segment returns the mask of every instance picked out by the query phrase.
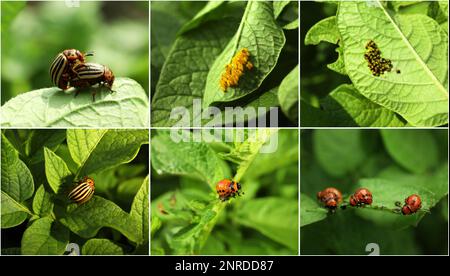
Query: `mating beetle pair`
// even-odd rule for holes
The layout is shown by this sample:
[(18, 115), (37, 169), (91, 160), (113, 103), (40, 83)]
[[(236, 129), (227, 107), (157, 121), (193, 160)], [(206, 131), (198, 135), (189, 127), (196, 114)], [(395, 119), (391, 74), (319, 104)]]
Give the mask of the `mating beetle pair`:
[[(108, 88), (112, 91), (112, 86), (115, 78), (113, 72), (107, 67), (103, 65), (95, 63), (86, 63), (86, 56), (93, 56), (92, 52), (83, 53), (75, 49), (67, 49), (57, 55), (50, 67), (50, 74), (53, 84), (63, 90), (66, 90), (71, 87), (80, 88), (85, 88), (97, 84), (102, 85)], [(95, 102), (95, 93), (93, 93), (93, 99)]]

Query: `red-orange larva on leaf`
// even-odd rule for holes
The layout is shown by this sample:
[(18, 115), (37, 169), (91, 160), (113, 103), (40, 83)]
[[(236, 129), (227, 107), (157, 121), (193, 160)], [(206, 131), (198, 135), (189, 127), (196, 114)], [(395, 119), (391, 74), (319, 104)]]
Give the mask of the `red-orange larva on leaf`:
[(408, 196), (405, 200), (405, 204), (402, 208), (402, 214), (405, 215), (411, 215), (415, 213), (419, 210), (420, 210), (422, 206), (422, 202), (420, 196), (416, 194), (415, 194)]
[(221, 78), (219, 83), (221, 88), (225, 93), (229, 86), (230, 87), (234, 87), (238, 85), (239, 80), (244, 73), (245, 69), (249, 70), (253, 70), (253, 64), (249, 61), (250, 54), (247, 48), (243, 48), (235, 54), (230, 63), (225, 66), (225, 71), (222, 73)]
[(323, 203), (326, 208), (333, 209), (331, 210), (336, 209), (338, 205), (342, 202), (342, 193), (337, 189), (333, 187), (329, 187), (317, 193), (317, 199)]

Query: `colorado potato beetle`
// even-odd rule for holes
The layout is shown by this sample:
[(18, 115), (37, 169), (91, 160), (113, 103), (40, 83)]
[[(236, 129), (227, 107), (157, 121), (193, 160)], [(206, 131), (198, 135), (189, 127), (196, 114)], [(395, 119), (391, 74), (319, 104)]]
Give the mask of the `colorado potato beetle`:
[(58, 87), (64, 90), (69, 89), (68, 83), (71, 77), (76, 75), (74, 68), (77, 64), (81, 64), (85, 62), (87, 56), (91, 56), (94, 54), (91, 52), (83, 53), (78, 50), (74, 49), (67, 49), (57, 55), (53, 61), (50, 67), (50, 74), (53, 84)]
[(317, 199), (323, 203), (325, 207), (329, 208), (330, 209), (335, 209), (342, 201), (342, 193), (337, 189), (333, 187), (329, 187), (317, 193)]
[(227, 179), (223, 179), (216, 184), (216, 192), (218, 193), (220, 200), (225, 201), (232, 197), (234, 198), (237, 195), (241, 195), (241, 185), (235, 181)]
[(405, 204), (402, 208), (402, 214), (405, 215), (410, 215), (415, 213), (419, 210), (421, 209), (421, 199), (419, 195), (414, 194), (409, 196), (405, 199)]
[[(85, 88), (97, 84), (107, 87), (113, 93), (112, 87), (115, 77), (112, 71), (107, 67), (103, 65), (95, 63), (83, 63), (85, 64), (80, 64), (74, 67), (76, 74), (77, 75), (70, 79), (70, 85), (77, 88)], [(93, 94), (93, 101), (95, 101), (95, 91)]]
[(93, 179), (87, 176), (86, 176), (82, 178), (68, 195), (68, 198), (78, 204), (82, 204), (86, 202), (91, 199), (94, 193), (95, 189), (95, 183)]
[(350, 205), (352, 206), (356, 206), (358, 207), (366, 205), (371, 205), (373, 200), (372, 194), (368, 189), (364, 188), (360, 188), (356, 190), (356, 191), (350, 198)]

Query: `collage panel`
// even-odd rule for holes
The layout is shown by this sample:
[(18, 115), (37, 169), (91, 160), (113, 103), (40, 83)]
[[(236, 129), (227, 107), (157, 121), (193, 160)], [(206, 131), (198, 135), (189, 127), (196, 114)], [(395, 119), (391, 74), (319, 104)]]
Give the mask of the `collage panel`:
[(298, 126), (298, 103), (299, 69), (298, 28), (298, 1), (281, 1), (277, 2), (261, 1), (151, 1), (151, 123), (153, 127), (179, 127), (226, 126), (275, 127)]
[(302, 20), (300, 41), (301, 61), (301, 127), (425, 127), (448, 126), (448, 1), (301, 1), (300, 14)]
[(64, 128), (79, 127), (105, 128), (128, 127), (149, 127), (149, 3), (145, 1), (1, 1), (2, 22), (1, 59), (1, 128), (33, 128), (56, 127)]
[(80, 129), (37, 129), (33, 130), (17, 129), (2, 130), (1, 149), (1, 255), (148, 255), (149, 247), (149, 167), (149, 139), (148, 130)]
[(298, 255), (298, 129), (259, 128), (255, 129), (164, 130), (151, 130), (151, 255), (294, 255)]
[(448, 129), (384, 129), (380, 130), (358, 129), (316, 129), (314, 130), (301, 130), (300, 215), (300, 255), (448, 255)]

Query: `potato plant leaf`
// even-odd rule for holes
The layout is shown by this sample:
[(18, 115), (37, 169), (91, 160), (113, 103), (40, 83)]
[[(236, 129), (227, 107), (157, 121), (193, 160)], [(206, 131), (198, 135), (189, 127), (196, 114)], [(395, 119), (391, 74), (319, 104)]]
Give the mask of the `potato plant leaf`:
[[(406, 122), (398, 115), (392, 111), (367, 99), (356, 90), (353, 85), (343, 84), (334, 89), (327, 97), (320, 100), (322, 110), (317, 112), (322, 112), (328, 120), (323, 120), (320, 124), (325, 124), (329, 126), (354, 126), (377, 127), (398, 127), (405, 126)], [(316, 121), (320, 120), (319, 116)]]
[(75, 203), (68, 205), (65, 215), (58, 220), (73, 232), (84, 238), (93, 238), (102, 227), (110, 227), (120, 232), (130, 240), (136, 243), (143, 243), (142, 237), (136, 230), (138, 222), (113, 202), (98, 196), (94, 196), (91, 200), (79, 206)]
[[(275, 66), (278, 58), (285, 42), (285, 37), (282, 28), (278, 26), (274, 17), (272, 4), (268, 2), (256, 1), (248, 1), (247, 5), (239, 27), (234, 36), (228, 43), (226, 47), (222, 52), (215, 60), (209, 71), (203, 97), (203, 108), (206, 108), (215, 102), (227, 102), (235, 100), (244, 96), (256, 90), (265, 78), (272, 70)], [(250, 53), (250, 60), (254, 67), (253, 69), (246, 72), (241, 78), (237, 87), (227, 89), (225, 93), (221, 89), (219, 82), (225, 67), (236, 53), (243, 48), (247, 48)]]
[(34, 221), (30, 227), (28, 227), (23, 235), (22, 242), (21, 253), (24, 255), (61, 255), (65, 252), (66, 246), (69, 241), (69, 230), (59, 223), (48, 217), (44, 217)]
[(1, 198), (1, 216), (2, 228), (9, 228), (20, 224), (27, 218), (28, 214), (32, 214), (30, 210), (23, 204), (34, 194), (34, 182), (30, 171), (23, 161), (19, 159), (19, 156), (17, 152), (2, 132), (1, 147), (1, 189), (2, 193)]
[(81, 251), (82, 255), (124, 255), (124, 252), (122, 248), (118, 245), (111, 241), (107, 239), (89, 239), (83, 246)]
[(282, 81), (278, 89), (278, 97), (281, 108), (285, 115), (289, 118), (294, 122), (298, 122), (298, 103), (299, 73), (299, 66), (297, 65)]
[[(8, 127), (110, 127), (148, 127), (148, 97), (141, 85), (132, 79), (124, 78), (117, 78), (114, 83), (113, 87), (114, 93), (110, 93), (107, 89), (94, 87), (86, 90), (81, 90), (79, 96), (73, 97), (74, 91), (70, 89), (70, 95), (66, 94), (57, 88), (45, 88), (20, 94), (7, 102), (1, 107), (1, 127)], [(96, 92), (95, 102), (93, 102), (91, 92)]]
[[(189, 175), (200, 179), (207, 183), (213, 190), (217, 181), (230, 176), (229, 169), (225, 166), (224, 162), (218, 158), (217, 154), (205, 143), (201, 142), (193, 142), (189, 143), (179, 141), (177, 144), (176, 138), (172, 138), (170, 132), (166, 131), (160, 131), (157, 135), (153, 137), (151, 145), (152, 149), (151, 159), (152, 165), (158, 174), (169, 173), (179, 175)], [(175, 136), (179, 139), (184, 135), (188, 139), (195, 139), (188, 131), (182, 131)]]
[(300, 196), (300, 227), (302, 227), (316, 222), (325, 219), (327, 216), (328, 211), (324, 208), (320, 206), (317, 200), (313, 199), (307, 195), (302, 193)]
[(58, 194), (61, 185), (62, 185), (68, 181), (68, 179), (72, 174), (63, 159), (58, 156), (50, 150), (44, 147), (45, 161), (45, 171), (48, 182), (54, 193)]
[(33, 212), (39, 216), (40, 217), (51, 216), (52, 214), (54, 205), (53, 200), (53, 196), (50, 192), (46, 191), (44, 185), (40, 185), (36, 192), (36, 193), (33, 199), (32, 206)]
[(110, 168), (117, 165), (130, 162), (137, 154), (142, 144), (148, 144), (148, 131), (142, 130), (137, 131), (123, 130), (108, 130), (104, 129), (100, 130), (88, 129), (69, 129), (67, 132), (67, 142), (70, 153), (73, 159), (79, 166), (77, 176), (81, 177)]
[(298, 248), (298, 201), (294, 200), (288, 200), (284, 198), (270, 197), (265, 197), (243, 202), (236, 214), (236, 221), (241, 224), (256, 230), (273, 240), (276, 241), (297, 252)]
[(130, 217), (135, 220), (138, 226), (137, 228), (142, 241), (144, 242), (148, 242), (149, 224), (149, 206), (150, 202), (149, 195), (149, 180), (148, 175), (142, 183), (140, 188), (133, 201), (130, 213)]

